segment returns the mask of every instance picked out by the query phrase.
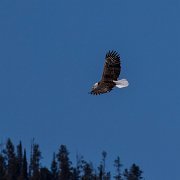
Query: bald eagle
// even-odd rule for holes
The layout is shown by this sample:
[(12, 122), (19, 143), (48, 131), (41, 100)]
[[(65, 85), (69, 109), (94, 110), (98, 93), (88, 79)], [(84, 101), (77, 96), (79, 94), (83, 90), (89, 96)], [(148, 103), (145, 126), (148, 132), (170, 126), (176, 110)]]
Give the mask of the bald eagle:
[(121, 63), (119, 54), (115, 51), (108, 51), (105, 57), (105, 61), (104, 68), (101, 80), (93, 85), (92, 89), (90, 93), (90, 94), (97, 95), (98, 95), (109, 92), (115, 87), (122, 88), (127, 87), (129, 84), (127, 80), (125, 79), (118, 80), (119, 75), (121, 70)]

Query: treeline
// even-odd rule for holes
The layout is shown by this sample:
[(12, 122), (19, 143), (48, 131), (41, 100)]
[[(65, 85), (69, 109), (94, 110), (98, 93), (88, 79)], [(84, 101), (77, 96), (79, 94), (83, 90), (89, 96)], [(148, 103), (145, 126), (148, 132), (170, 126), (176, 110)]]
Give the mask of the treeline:
[(82, 156), (77, 157), (77, 161), (75, 166), (73, 166), (69, 158), (69, 153), (65, 145), (60, 145), (58, 152), (53, 154), (52, 160), (50, 168), (45, 167), (41, 166), (40, 161), (42, 157), (40, 149), (38, 144), (33, 141), (31, 147), (29, 161), (27, 160), (26, 151), (22, 146), (21, 142), (15, 147), (11, 140), (12, 139), (8, 139), (4, 146), (1, 145), (0, 154), (0, 180), (108, 180), (112, 179), (119, 180), (138, 180), (143, 179), (142, 175), (142, 171), (140, 169), (138, 165), (134, 164), (128, 169), (122, 170), (122, 166), (119, 155), (114, 161), (115, 173), (107, 172), (105, 166), (106, 168), (106, 160), (107, 154), (104, 150), (102, 153), (102, 159), (98, 167), (96, 169), (91, 162), (87, 162)]

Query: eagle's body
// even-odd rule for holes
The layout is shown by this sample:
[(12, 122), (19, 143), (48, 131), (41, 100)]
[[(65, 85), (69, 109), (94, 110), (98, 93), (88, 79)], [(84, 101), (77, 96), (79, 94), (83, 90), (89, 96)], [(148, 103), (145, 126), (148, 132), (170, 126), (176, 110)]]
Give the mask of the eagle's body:
[(127, 87), (129, 85), (127, 80), (126, 79), (118, 80), (119, 75), (121, 70), (121, 66), (120, 57), (116, 51), (110, 51), (106, 54), (105, 59), (105, 61), (104, 68), (101, 80), (97, 83), (96, 82), (92, 88), (91, 94), (96, 95), (97, 95), (105, 93), (110, 92), (115, 86), (119, 88)]

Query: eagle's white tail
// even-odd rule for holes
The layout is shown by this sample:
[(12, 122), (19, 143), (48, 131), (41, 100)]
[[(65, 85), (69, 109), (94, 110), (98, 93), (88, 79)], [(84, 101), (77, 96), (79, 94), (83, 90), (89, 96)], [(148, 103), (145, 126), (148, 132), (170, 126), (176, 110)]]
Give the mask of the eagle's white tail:
[(113, 81), (116, 85), (116, 87), (121, 88), (127, 87), (129, 85), (129, 81), (128, 83), (127, 79), (122, 79), (117, 81)]

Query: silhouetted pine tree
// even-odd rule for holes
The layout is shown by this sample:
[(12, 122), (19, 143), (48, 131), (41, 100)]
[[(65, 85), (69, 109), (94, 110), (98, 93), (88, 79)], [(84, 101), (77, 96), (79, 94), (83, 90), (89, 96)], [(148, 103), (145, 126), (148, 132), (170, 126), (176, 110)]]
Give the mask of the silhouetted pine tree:
[(11, 140), (9, 139), (8, 139), (6, 144), (5, 155), (6, 153), (7, 163), (7, 174), (6, 178), (9, 180), (16, 180), (18, 176), (17, 164), (17, 160), (14, 150), (14, 146)]
[(107, 153), (108, 152), (104, 151), (102, 153), (102, 176), (104, 180), (106, 177), (106, 169), (105, 171), (106, 165), (106, 161)]
[(40, 165), (41, 153), (39, 149), (39, 145), (34, 143), (32, 145), (32, 155), (30, 164), (31, 170), (33, 172), (29, 173), (33, 175), (31, 175), (31, 180), (39, 180), (39, 173)]
[(108, 152), (104, 151), (102, 153), (102, 176), (103, 180), (110, 180), (110, 172), (106, 172), (106, 161), (107, 153)]
[(76, 167), (73, 168), (73, 180), (79, 180), (80, 179), (83, 172), (83, 165), (84, 161), (83, 156), (77, 154), (76, 157)]
[(110, 172), (106, 172), (106, 160), (107, 154), (104, 150), (102, 153), (102, 160), (98, 168), (98, 179), (101, 180), (109, 180), (110, 178)]
[(58, 180), (58, 170), (56, 158), (55, 152), (53, 155), (53, 159), (51, 165), (51, 172), (53, 180)]
[(98, 178), (99, 180), (103, 180), (103, 167), (102, 163), (101, 163), (98, 168)]
[(21, 141), (20, 142), (17, 146), (17, 175), (20, 176), (22, 166), (23, 160), (22, 148), (22, 144)]
[(57, 155), (58, 160), (59, 164), (59, 180), (68, 180), (72, 179), (72, 174), (71, 169), (70, 165), (71, 167), (71, 163), (69, 159), (69, 153), (65, 145), (61, 145), (59, 149), (59, 151)]
[(5, 180), (6, 166), (4, 157), (0, 152), (0, 180)]
[(133, 164), (130, 169), (130, 170), (125, 169), (124, 174), (125, 180), (140, 180), (144, 177), (140, 176), (142, 175), (142, 171), (140, 170), (139, 166), (138, 166), (135, 164)]
[(114, 177), (116, 180), (122, 180), (121, 173), (121, 169), (122, 165), (120, 161), (120, 157), (118, 156), (116, 160), (115, 158), (114, 164), (114, 168), (115, 166), (116, 173)]
[(84, 161), (83, 166), (83, 171), (82, 180), (90, 180), (94, 179), (93, 169), (92, 164)]
[(28, 172), (28, 177), (31, 178), (32, 174), (32, 163), (33, 151), (34, 137), (31, 143), (30, 152), (30, 162)]
[(24, 152), (22, 161), (22, 165), (20, 175), (18, 179), (19, 180), (28, 180), (28, 176), (27, 169), (28, 168), (27, 165), (26, 151), (24, 148)]

